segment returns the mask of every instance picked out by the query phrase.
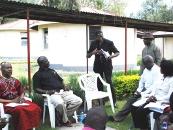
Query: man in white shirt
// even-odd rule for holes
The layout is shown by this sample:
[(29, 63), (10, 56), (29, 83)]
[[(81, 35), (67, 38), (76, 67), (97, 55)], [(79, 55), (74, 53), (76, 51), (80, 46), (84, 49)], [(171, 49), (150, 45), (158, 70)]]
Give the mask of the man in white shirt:
[(152, 87), (162, 76), (162, 74), (160, 72), (160, 67), (155, 64), (153, 58), (149, 55), (145, 55), (147, 56), (144, 56), (142, 60), (143, 60), (143, 65), (144, 63), (145, 68), (141, 76), (138, 87), (136, 91), (132, 97), (128, 99), (126, 103), (122, 109), (122, 110), (119, 111), (116, 115), (112, 116), (109, 117), (109, 121), (110, 120), (117, 122), (123, 121), (128, 115), (131, 111), (131, 107), (134, 102), (138, 99), (145, 94), (147, 94), (151, 92), (152, 88)]

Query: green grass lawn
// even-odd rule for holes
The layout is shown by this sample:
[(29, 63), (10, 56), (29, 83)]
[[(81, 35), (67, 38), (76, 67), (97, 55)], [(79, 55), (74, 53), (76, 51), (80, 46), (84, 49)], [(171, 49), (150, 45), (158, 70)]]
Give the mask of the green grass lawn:
[[(108, 126), (112, 128), (115, 128), (117, 130), (129, 130), (130, 126), (131, 127), (133, 123), (132, 122), (131, 116), (129, 113), (129, 115), (123, 122), (117, 123), (112, 122), (108, 122), (107, 125)], [(37, 130), (55, 130), (57, 129), (50, 128), (49, 120), (47, 120), (45, 124), (41, 124), (40, 128), (35, 129)], [(118, 101), (117, 104), (118, 104), (118, 108), (115, 108), (115, 113), (121, 109), (125, 102), (125, 100), (121, 100), (123, 101)], [(107, 111), (108, 115), (112, 115), (112, 111), (110, 105), (108, 104), (107, 103), (105, 107), (106, 109), (106, 113)], [(137, 129), (133, 129), (135, 128), (131, 129), (130, 130), (139, 130)], [(48, 117), (47, 119), (49, 119)]]

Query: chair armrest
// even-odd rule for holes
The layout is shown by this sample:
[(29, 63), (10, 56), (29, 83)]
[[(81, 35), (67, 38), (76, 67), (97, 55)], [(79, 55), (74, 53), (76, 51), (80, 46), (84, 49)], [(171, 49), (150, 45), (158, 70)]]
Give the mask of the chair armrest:
[(81, 75), (78, 79), (78, 82), (81, 89), (85, 91), (85, 89), (83, 85), (82, 84), (82, 76)]
[(108, 86), (106, 87), (110, 87), (110, 84), (104, 81), (100, 75), (99, 73), (98, 76), (103, 85)]

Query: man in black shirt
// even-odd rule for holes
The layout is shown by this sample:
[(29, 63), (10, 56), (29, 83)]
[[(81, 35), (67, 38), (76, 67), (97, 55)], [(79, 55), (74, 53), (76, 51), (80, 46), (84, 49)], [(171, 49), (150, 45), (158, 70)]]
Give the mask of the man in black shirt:
[[(103, 34), (102, 31), (97, 31), (96, 34), (96, 40), (94, 40), (91, 44), (89, 49), (87, 53), (87, 57), (89, 58), (93, 55), (95, 55), (95, 58), (94, 65), (93, 69), (95, 73), (99, 73), (103, 79), (104, 76), (105, 78), (107, 83), (109, 83), (111, 87), (112, 94), (114, 105), (116, 102), (116, 97), (114, 87), (112, 85), (112, 68), (113, 70), (112, 62), (112, 58), (117, 57), (119, 54), (119, 52), (117, 48), (115, 47), (113, 42), (107, 39), (103, 38)], [(98, 90), (103, 91), (103, 84), (102, 86), (101, 82), (98, 82)]]
[[(71, 124), (68, 118), (70, 115), (71, 117), (75, 110), (76, 111), (81, 104), (82, 103), (82, 99), (73, 94), (73, 92), (71, 91), (64, 85), (63, 80), (57, 73), (55, 70), (49, 68), (49, 63), (48, 59), (44, 56), (40, 56), (37, 60), (37, 62), (39, 66), (39, 70), (34, 74), (33, 79), (33, 87), (36, 92), (40, 94), (49, 94), (51, 99), (51, 103), (54, 105), (57, 112), (62, 118), (62, 123), (67, 126), (71, 126)], [(59, 117), (58, 115), (57, 117)]]

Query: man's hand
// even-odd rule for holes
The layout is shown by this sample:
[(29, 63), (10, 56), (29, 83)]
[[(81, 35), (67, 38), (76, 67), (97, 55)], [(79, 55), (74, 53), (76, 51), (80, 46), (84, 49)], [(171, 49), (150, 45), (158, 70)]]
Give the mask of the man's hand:
[(146, 102), (149, 102), (147, 103), (152, 102), (156, 102), (157, 101), (156, 97), (152, 96), (150, 96), (147, 100)]
[(139, 96), (137, 95), (141, 95), (140, 92), (136, 91), (135, 91), (134, 95)]
[(69, 87), (65, 85), (64, 87), (64, 91), (69, 91), (71, 89)]
[(16, 98), (10, 101), (13, 103), (23, 103), (24, 102), (24, 98), (16, 97), (18, 98)]
[(99, 51), (96, 47), (96, 49), (92, 51), (93, 56), (94, 55), (99, 53)]

